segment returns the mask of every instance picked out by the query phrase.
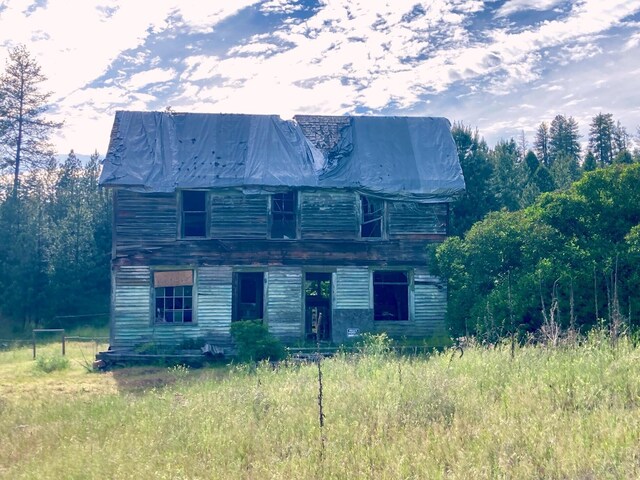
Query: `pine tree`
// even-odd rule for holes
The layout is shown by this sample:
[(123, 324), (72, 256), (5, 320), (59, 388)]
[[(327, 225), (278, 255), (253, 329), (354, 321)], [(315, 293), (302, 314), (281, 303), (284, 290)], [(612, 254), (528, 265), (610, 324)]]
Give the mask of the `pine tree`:
[(451, 233), (455, 235), (461, 235), (465, 232), (477, 221), (481, 219), (490, 211), (496, 208), (495, 198), (490, 182), (492, 167), (488, 158), (489, 150), (484, 140), (480, 138), (478, 132), (461, 123), (455, 123), (451, 131), (456, 144), (459, 158), (465, 179), (466, 187), (464, 195), (452, 205), (452, 213), (450, 227)]
[(17, 199), (20, 180), (20, 173), (26, 168), (41, 166), (51, 157), (52, 149), (49, 143), (49, 135), (62, 124), (45, 119), (43, 115), (47, 109), (46, 103), (52, 93), (42, 93), (38, 86), (47, 79), (41, 72), (40, 67), (23, 45), (10, 50), (5, 72), (0, 77), (0, 167), (11, 168), (13, 175), (13, 196)]
[(591, 151), (590, 150), (586, 153), (582, 167), (583, 171), (586, 172), (592, 171), (596, 169), (597, 165), (595, 157)]
[(609, 113), (605, 114), (600, 113), (593, 118), (590, 125), (589, 138), (589, 150), (592, 151), (599, 165), (602, 166), (613, 164), (614, 153), (613, 134), (614, 130), (613, 115)]
[(524, 162), (519, 162), (518, 147), (514, 139), (507, 141), (502, 140), (497, 143), (490, 155), (490, 159), (493, 166), (492, 184), (495, 192), (499, 207), (513, 211), (517, 210), (522, 206), (521, 197), (526, 181), (526, 174)]
[(562, 115), (556, 115), (551, 124), (549, 132), (549, 148), (550, 166), (561, 156), (565, 156), (570, 157), (573, 161), (577, 163), (580, 155), (579, 130), (577, 122), (571, 117), (567, 118)]
[(547, 167), (549, 167), (551, 163), (549, 151), (549, 129), (548, 125), (544, 122), (542, 122), (537, 129), (535, 138), (534, 143), (534, 149), (537, 156), (540, 161)]

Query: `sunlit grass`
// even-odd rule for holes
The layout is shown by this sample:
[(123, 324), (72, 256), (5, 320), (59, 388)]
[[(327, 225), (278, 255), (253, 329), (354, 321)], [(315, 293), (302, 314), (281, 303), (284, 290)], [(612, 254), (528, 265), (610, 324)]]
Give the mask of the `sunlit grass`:
[[(397, 358), (386, 355), (346, 356), (323, 361), (325, 429), (325, 451), (321, 451), (317, 398), (317, 366), (309, 365), (237, 367), (191, 370), (183, 368), (141, 367), (89, 374), (82, 365), (81, 345), (69, 345), (70, 370), (42, 374), (34, 369), (29, 348), (0, 352), (0, 478), (336, 478), (640, 478), (640, 351), (624, 340), (614, 350), (604, 338), (593, 338), (584, 345), (551, 349), (529, 346), (516, 349), (513, 359), (509, 348), (468, 348), (462, 357), (449, 351), (426, 358)], [(60, 345), (51, 344), (44, 348), (54, 352)]]

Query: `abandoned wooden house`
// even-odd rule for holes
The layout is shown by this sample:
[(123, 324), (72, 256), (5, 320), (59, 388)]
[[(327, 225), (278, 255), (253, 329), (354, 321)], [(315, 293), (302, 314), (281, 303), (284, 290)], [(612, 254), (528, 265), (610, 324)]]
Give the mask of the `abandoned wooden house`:
[(365, 332), (385, 332), (394, 337), (424, 337), (443, 331), (446, 306), (446, 285), (430, 273), (426, 246), (446, 238), (449, 202), (465, 188), (449, 122), (444, 118), (299, 116), (290, 121), (267, 115), (205, 114), (117, 111), (100, 183), (114, 191), (112, 275), (111, 348), (130, 349), (150, 341), (163, 345), (177, 345), (186, 340), (204, 337), (211, 344), (229, 347), (231, 322), (243, 319), (261, 319), (273, 334), (286, 342), (296, 343), (312, 338), (340, 344)]

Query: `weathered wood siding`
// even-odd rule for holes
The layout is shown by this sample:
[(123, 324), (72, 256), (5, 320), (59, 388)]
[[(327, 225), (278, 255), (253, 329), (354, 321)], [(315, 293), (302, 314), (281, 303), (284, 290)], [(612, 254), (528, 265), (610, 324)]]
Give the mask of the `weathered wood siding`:
[(370, 273), (368, 267), (337, 267), (335, 278), (336, 278), (334, 306), (335, 310), (344, 309), (370, 309)]
[(268, 214), (268, 196), (263, 194), (245, 195), (240, 192), (230, 191), (232, 192), (212, 193), (210, 197), (211, 210), (210, 219), (210, 234), (212, 238), (228, 239), (255, 238), (267, 238)]
[(389, 238), (397, 238), (411, 234), (438, 234), (445, 235), (447, 231), (447, 204), (438, 203), (434, 204), (422, 204), (410, 202), (388, 202), (387, 210), (388, 214), (388, 230)]
[(228, 266), (217, 266), (213, 267), (199, 267), (197, 278), (197, 308), (196, 312), (199, 335), (204, 337), (218, 346), (227, 346), (231, 344), (230, 329), (232, 314), (232, 268)]
[(415, 269), (414, 276), (414, 319), (416, 324), (415, 335), (422, 336), (445, 333), (446, 326), (445, 321), (447, 306), (447, 292), (446, 283), (439, 278), (430, 274), (426, 268)]
[(322, 190), (324, 191), (305, 191), (301, 193), (300, 210), (301, 226), (300, 230), (302, 239), (339, 239), (344, 240), (357, 238), (359, 233), (358, 212), (356, 206), (357, 195), (353, 192)]
[(269, 330), (278, 337), (285, 340), (293, 340), (302, 338), (304, 325), (303, 304), (303, 276), (301, 267), (271, 267), (267, 272), (267, 291), (266, 314)]
[(115, 211), (114, 220), (114, 231), (116, 255), (123, 250), (132, 251), (141, 250), (148, 247), (155, 247), (175, 243), (177, 236), (177, 210), (175, 193), (142, 193), (119, 189), (114, 191), (114, 207)]
[(150, 303), (151, 279), (150, 269), (145, 266), (130, 267), (126, 266), (118, 268), (113, 274), (115, 278), (112, 296), (112, 334), (111, 346), (119, 348), (129, 348), (151, 340), (150, 323), (151, 307)]

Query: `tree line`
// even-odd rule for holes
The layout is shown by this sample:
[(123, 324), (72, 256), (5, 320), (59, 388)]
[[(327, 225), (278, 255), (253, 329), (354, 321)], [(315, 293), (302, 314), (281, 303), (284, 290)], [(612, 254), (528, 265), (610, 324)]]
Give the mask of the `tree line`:
[(638, 323), (640, 272), (640, 151), (632, 148), (631, 136), (611, 114), (599, 113), (590, 122), (587, 149), (581, 153), (577, 121), (558, 114), (549, 125), (541, 122), (530, 150), (525, 141), (500, 141), (491, 150), (477, 133), (462, 124), (453, 125), (453, 132), (466, 182), (467, 192), (452, 206), (451, 229), (453, 235), (434, 251), (435, 272), (449, 281), (448, 322), (452, 335), (483, 335), (494, 341), (505, 334), (568, 329), (575, 332), (603, 322), (617, 332)]
[[(453, 333), (485, 332), (490, 324), (528, 329), (543, 322), (541, 300), (565, 313), (571, 288), (572, 315), (561, 317), (587, 323), (612, 312), (614, 296), (622, 309), (636, 310), (630, 286), (635, 286), (633, 255), (637, 255), (639, 213), (627, 207), (640, 204), (634, 196), (639, 184), (627, 180), (637, 173), (640, 152), (632, 147), (631, 135), (609, 113), (600, 113), (591, 120), (587, 149), (582, 151), (577, 121), (561, 114), (539, 125), (530, 148), (525, 138), (501, 140), (491, 149), (477, 131), (459, 122), (451, 127), (466, 182), (466, 193), (451, 205), (450, 238), (437, 250), (436, 262), (441, 274), (450, 280), (449, 318)], [(0, 321), (20, 329), (31, 326), (60, 326), (68, 316), (108, 312), (109, 301), (111, 236), (111, 196), (99, 187), (100, 159), (97, 152), (83, 165), (72, 150), (62, 164), (57, 162), (49, 138), (62, 125), (45, 118), (50, 94), (40, 89), (45, 76), (24, 46), (11, 50), (4, 73), (0, 77)], [(591, 301), (576, 292), (586, 292), (587, 276), (597, 286), (590, 290), (598, 299)], [(628, 195), (615, 186), (623, 181)], [(627, 212), (626, 220), (620, 220), (620, 211)], [(635, 164), (626, 170), (616, 166)]]

